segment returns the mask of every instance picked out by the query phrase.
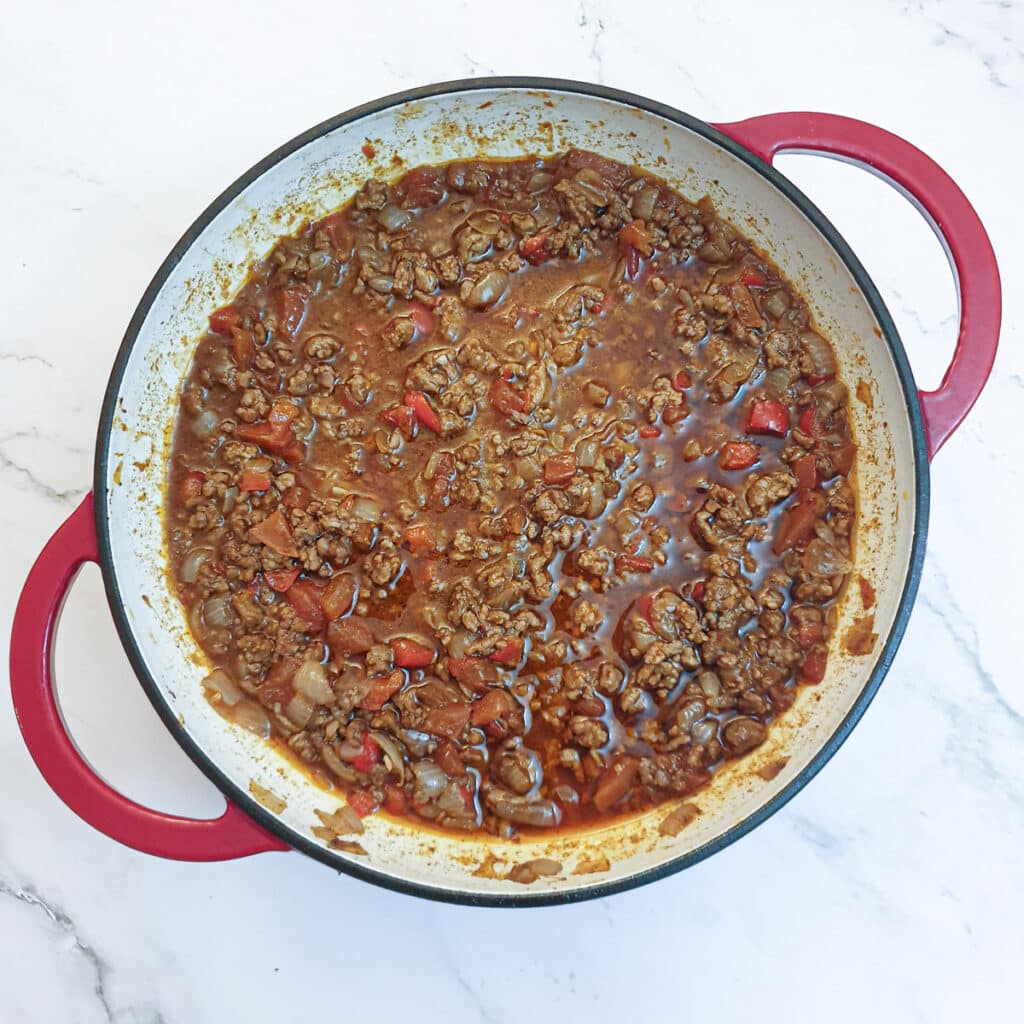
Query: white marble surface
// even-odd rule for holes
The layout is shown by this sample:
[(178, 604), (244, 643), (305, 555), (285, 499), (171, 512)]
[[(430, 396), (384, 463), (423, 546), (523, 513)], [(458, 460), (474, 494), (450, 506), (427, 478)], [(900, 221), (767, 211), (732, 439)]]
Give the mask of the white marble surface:
[[(135, 302), (169, 247), (214, 194), (282, 140), (349, 106), (410, 85), (470, 75), (531, 73), (595, 80), (659, 98), (712, 121), (781, 109), (820, 108), (873, 120), (920, 144), (949, 170), (976, 204), (993, 237), (1007, 290), (1002, 349), (986, 395), (934, 464), (931, 538), (920, 598), (892, 671), (853, 737), (808, 789), (753, 835), (690, 871), (639, 891), (571, 908), (513, 912), (440, 906), (374, 889), (290, 853), (206, 866), (162, 862), (124, 849), (82, 824), (53, 797), (25, 753), (7, 699), (0, 702), (0, 1019), (17, 1024), (150, 1024), (337, 1019), (480, 1021), (681, 1019), (927, 1022), (1018, 1018), (1024, 908), (1024, 689), (1013, 639), (1021, 633), (1022, 543), (1001, 541), (1003, 502), (1016, 520), (1024, 497), (1018, 423), (1024, 395), (1020, 280), (1024, 273), (1020, 126), (1024, 117), (1024, 5), (1010, 0), (694, 2), (648, 5), (612, 0), (438, 3), (426, 17), (408, 0), (350, 17), (344, 3), (249, 1), (239, 16), (224, 2), (103, 3), (12, 0), (0, 20), (0, 189), (4, 243), (0, 248), (0, 611), (6, 628), (31, 558), (90, 485), (93, 433), (108, 369)], [(88, 570), (73, 588), (56, 650), (62, 702), (79, 744), (105, 776), (129, 795), (179, 813), (214, 815), (223, 802), (163, 730), (137, 686), (110, 624), (96, 570)], [(924, 385), (937, 381), (954, 337), (955, 294), (938, 245), (905, 201), (859, 171), (812, 158), (788, 157), (780, 164), (834, 219), (882, 287)]]

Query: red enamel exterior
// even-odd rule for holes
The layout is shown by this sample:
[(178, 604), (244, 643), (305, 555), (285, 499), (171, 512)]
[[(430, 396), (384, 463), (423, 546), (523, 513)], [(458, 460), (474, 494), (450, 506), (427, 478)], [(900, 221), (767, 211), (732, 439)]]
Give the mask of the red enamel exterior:
[(98, 561), (92, 494), (88, 495), (48, 542), (35, 563), (24, 586), (13, 620), (10, 660), (12, 698), (17, 721), (33, 760), (55, 793), (83, 820), (112, 838), (139, 851), (171, 859), (194, 861), (226, 860), (266, 851), (290, 849), (284, 842), (271, 835), (231, 803), (218, 819), (195, 820), (153, 811), (131, 801), (103, 782), (79, 753), (66, 730), (56, 701), (52, 668), (53, 639), (64, 598), (79, 568), (87, 561)]
[(769, 163), (779, 152), (801, 151), (839, 158), (861, 165), (896, 186), (922, 211), (946, 249), (956, 279), (960, 305), (959, 332), (952, 360), (938, 389), (918, 392), (929, 445), (929, 455), (933, 457), (969, 412), (986, 383), (995, 358), (1001, 322), (1001, 286), (995, 254), (979, 217), (959, 187), (930, 157), (900, 137), (866, 122), (836, 115), (811, 112), (785, 112), (714, 126)]

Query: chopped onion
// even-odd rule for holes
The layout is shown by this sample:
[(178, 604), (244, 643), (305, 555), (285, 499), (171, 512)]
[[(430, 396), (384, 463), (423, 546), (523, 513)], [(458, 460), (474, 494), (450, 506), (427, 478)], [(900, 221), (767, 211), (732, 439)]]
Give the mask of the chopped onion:
[(230, 598), (226, 596), (216, 596), (207, 600), (203, 606), (203, 618), (206, 626), (214, 628), (228, 628), (233, 624), (234, 618)]
[(377, 216), (379, 223), (389, 232), (398, 231), (408, 227), (412, 221), (411, 215), (407, 211), (392, 205), (387, 205), (380, 210)]
[(578, 466), (585, 469), (593, 468), (596, 463), (598, 450), (598, 442), (596, 438), (589, 438), (579, 442), (576, 446), (576, 461)]
[(320, 755), (331, 771), (339, 778), (344, 781), (353, 782), (358, 778), (357, 772), (348, 765), (341, 761), (330, 744), (325, 743), (320, 749)]
[(233, 486), (226, 489), (223, 498), (223, 511), (224, 515), (228, 515), (232, 512), (236, 502), (239, 491), (238, 486)]
[(382, 510), (378, 502), (371, 498), (363, 496), (358, 496), (353, 501), (351, 507), (352, 514), (363, 521), (374, 523), (379, 522), (382, 515)]
[(300, 729), (304, 729), (312, 717), (314, 710), (313, 703), (302, 693), (297, 690), (284, 709), (284, 713), (288, 720)]
[(816, 538), (808, 544), (803, 556), (803, 568), (810, 574), (826, 577), (846, 574), (851, 570), (852, 565), (848, 558), (836, 548), (820, 538)]
[(264, 709), (247, 700), (239, 703), (233, 708), (232, 717), (234, 723), (264, 739), (270, 738), (271, 730), (270, 721)]
[(215, 430), (219, 423), (219, 419), (216, 413), (210, 409), (206, 409), (195, 418), (192, 428), (194, 434), (200, 438), (204, 438), (208, 436)]
[(509, 275), (503, 270), (492, 270), (486, 274), (473, 287), (465, 301), (468, 306), (477, 309), (484, 309), (499, 303), (504, 296), (509, 284)]
[(550, 172), (538, 170), (529, 179), (526, 187), (528, 192), (532, 194), (546, 191), (554, 181), (554, 177)]
[(801, 346), (807, 358), (812, 365), (813, 372), (810, 376), (818, 376), (825, 377), (833, 375), (837, 372), (837, 365), (831, 348), (826, 340), (813, 331), (804, 331), (800, 337)]
[(633, 216), (646, 221), (651, 219), (659, 191), (659, 187), (652, 184), (646, 184), (633, 196), (631, 207)]
[(198, 547), (193, 549), (184, 557), (179, 570), (179, 578), (184, 582), (190, 584), (196, 582), (201, 566), (214, 558), (214, 553), (211, 549), (204, 547)]
[(204, 688), (217, 694), (226, 706), (233, 707), (244, 697), (241, 690), (224, 669), (217, 668), (202, 681)]
[(431, 760), (424, 759), (410, 764), (410, 768), (416, 779), (416, 789), (415, 798), (417, 802), (425, 802), (432, 799), (441, 793), (448, 781), (448, 776)]
[(698, 744), (707, 744), (717, 737), (718, 722), (714, 719), (708, 719), (694, 724), (691, 730), (691, 735), (694, 742)]
[(533, 800), (523, 797), (515, 797), (496, 789), (491, 789), (487, 795), (487, 804), (498, 817), (519, 824), (535, 827), (554, 827), (559, 823), (561, 815), (557, 805), (547, 800)]
[(293, 684), (297, 690), (316, 704), (325, 704), (334, 702), (334, 694), (327, 680), (325, 667), (317, 661), (311, 659), (304, 662), (296, 672), (293, 678)]
[(761, 309), (777, 319), (782, 317), (788, 309), (790, 304), (790, 300), (788, 294), (785, 289), (776, 289), (767, 293), (761, 301)]

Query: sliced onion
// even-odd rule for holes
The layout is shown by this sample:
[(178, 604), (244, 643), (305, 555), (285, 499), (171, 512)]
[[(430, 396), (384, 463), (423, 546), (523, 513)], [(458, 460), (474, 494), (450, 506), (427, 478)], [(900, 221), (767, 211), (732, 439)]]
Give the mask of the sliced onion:
[(190, 584), (196, 582), (200, 570), (203, 564), (212, 560), (215, 554), (211, 549), (204, 547), (198, 547), (193, 549), (184, 557), (179, 570), (179, 578), (184, 582)]
[(192, 428), (194, 434), (200, 438), (204, 438), (210, 435), (217, 427), (219, 423), (219, 419), (216, 413), (209, 409), (206, 409), (195, 418)]
[(467, 223), (478, 233), (488, 236), (494, 236), (500, 232), (503, 227), (499, 214), (492, 210), (477, 210), (467, 218)]
[(381, 209), (377, 215), (378, 222), (389, 232), (398, 231), (408, 227), (412, 221), (412, 217), (407, 211), (392, 205), (387, 205)]
[(334, 699), (334, 694), (327, 680), (326, 673), (323, 665), (317, 661), (311, 659), (304, 662), (296, 672), (293, 678), (293, 684), (297, 690), (316, 704), (323, 704), (332, 703)]
[(358, 777), (357, 771), (341, 761), (330, 744), (325, 743), (320, 749), (320, 754), (325, 763), (332, 772), (343, 781), (354, 782)]
[(225, 596), (216, 596), (207, 600), (203, 606), (203, 618), (207, 627), (218, 628), (228, 628), (234, 623), (234, 614), (231, 607), (230, 597)]
[(608, 499), (604, 492), (603, 484), (600, 478), (594, 477), (590, 483), (590, 501), (588, 509), (588, 518), (595, 519), (599, 518), (603, 513), (606, 507)]
[(761, 301), (761, 309), (777, 319), (782, 317), (788, 309), (790, 304), (789, 296), (785, 289), (780, 288), (767, 293)]
[(217, 668), (202, 681), (204, 688), (219, 695), (223, 704), (229, 707), (234, 707), (244, 697), (241, 690), (224, 669)]
[(284, 713), (288, 720), (298, 728), (303, 730), (309, 722), (314, 712), (314, 704), (302, 693), (297, 690), (284, 709)]
[(484, 309), (499, 303), (506, 293), (509, 282), (509, 275), (503, 270), (492, 270), (477, 282), (465, 300), (468, 306), (475, 309)]
[(694, 742), (701, 745), (706, 744), (717, 737), (718, 723), (715, 719), (708, 719), (694, 724), (691, 730), (691, 735)]
[(264, 739), (270, 738), (271, 730), (270, 720), (264, 709), (250, 701), (246, 700), (239, 703), (233, 710), (231, 719), (234, 723)]
[(390, 761), (394, 771), (398, 773), (400, 782), (405, 782), (405, 758), (395, 739), (385, 732), (374, 730), (369, 734), (376, 741)]
[(228, 515), (233, 511), (239, 492), (238, 486), (233, 486), (226, 489), (224, 495), (222, 508), (224, 515)]

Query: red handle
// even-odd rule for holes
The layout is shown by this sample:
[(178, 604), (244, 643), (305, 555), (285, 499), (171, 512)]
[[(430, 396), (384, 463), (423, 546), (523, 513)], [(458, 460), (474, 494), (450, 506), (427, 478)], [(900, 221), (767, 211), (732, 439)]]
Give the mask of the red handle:
[(224, 860), (272, 850), (286, 850), (290, 847), (266, 831), (230, 802), (221, 818), (197, 821), (150, 810), (119, 794), (98, 777), (77, 750), (67, 732), (56, 702), (52, 674), (52, 641), (65, 595), (77, 571), (85, 561), (99, 561), (91, 493), (54, 534), (36, 561), (23, 588), (14, 617), (11, 642), (10, 669), (14, 711), (33, 760), (53, 790), (68, 807), (96, 829), (136, 850), (172, 859), (195, 861)]
[(865, 167), (903, 192), (921, 210), (945, 248), (956, 280), (960, 309), (960, 329), (952, 360), (937, 391), (918, 391), (929, 447), (929, 455), (933, 457), (971, 409), (987, 381), (996, 353), (1001, 321), (1001, 290), (998, 269), (991, 243), (974, 209), (954, 181), (929, 156), (898, 136), (867, 123), (835, 115), (807, 112), (791, 112), (760, 116), (716, 127), (769, 163), (780, 151), (796, 150), (837, 157)]

